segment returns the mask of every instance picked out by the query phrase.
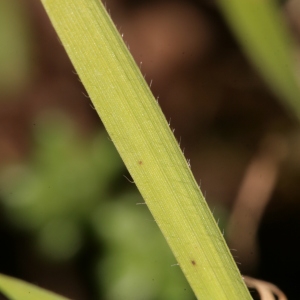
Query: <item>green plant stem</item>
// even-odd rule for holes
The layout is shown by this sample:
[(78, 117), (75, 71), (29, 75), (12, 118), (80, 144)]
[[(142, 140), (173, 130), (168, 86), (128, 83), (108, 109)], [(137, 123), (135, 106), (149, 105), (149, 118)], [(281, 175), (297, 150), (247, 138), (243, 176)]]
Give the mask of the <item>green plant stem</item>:
[(41, 0), (72, 62), (108, 132), (154, 217), (198, 299), (238, 300), (251, 298), (227, 246), (200, 190), (159, 106), (150, 91), (141, 73), (100, 1), (96, 0)]

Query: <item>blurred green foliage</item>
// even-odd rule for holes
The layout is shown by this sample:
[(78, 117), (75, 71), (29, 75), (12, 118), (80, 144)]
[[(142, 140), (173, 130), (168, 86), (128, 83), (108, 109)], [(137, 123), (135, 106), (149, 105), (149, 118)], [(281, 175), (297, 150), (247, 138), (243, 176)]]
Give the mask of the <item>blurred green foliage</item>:
[(112, 300), (166, 299), (178, 300), (183, 299), (196, 299), (192, 292), (163, 237), (160, 232), (152, 216), (145, 205), (135, 205), (144, 202), (137, 193), (124, 195), (116, 201), (100, 207), (95, 212), (93, 219), (94, 227), (97, 231), (98, 239), (105, 242), (105, 257), (99, 257), (97, 268), (97, 276), (102, 279), (104, 287), (108, 287), (105, 299)]
[(117, 179), (121, 178), (127, 182), (122, 175), (124, 166), (111, 141), (103, 132), (90, 139), (79, 138), (72, 123), (60, 114), (49, 117), (45, 117), (36, 122), (33, 137), (34, 148), (28, 161), (20, 165), (11, 166), (2, 171), (0, 184), (2, 202), (8, 219), (14, 226), (31, 234), (35, 238), (39, 251), (54, 261), (63, 261), (74, 259), (86, 241), (85, 237), (88, 230), (92, 231), (99, 252), (95, 261), (95, 282), (99, 289), (99, 299), (103, 299), (103, 291), (107, 300), (122, 299), (136, 300), (141, 299), (193, 299), (193, 295), (178, 265), (172, 266), (176, 262), (146, 206), (136, 204), (144, 201), (137, 191), (120, 187)]
[(2, 179), (2, 196), (8, 217), (13, 223), (21, 228), (33, 231), (37, 234), (38, 240), (42, 250), (54, 258), (62, 259), (71, 257), (79, 249), (82, 242), (81, 224), (87, 221), (92, 210), (104, 200), (111, 180), (123, 166), (111, 142), (105, 136), (99, 135), (92, 142), (86, 143), (77, 138), (74, 129), (70, 123), (57, 117), (52, 120), (46, 120), (37, 123), (34, 134), (35, 149), (29, 161), (23, 165), (13, 166), (6, 170)]

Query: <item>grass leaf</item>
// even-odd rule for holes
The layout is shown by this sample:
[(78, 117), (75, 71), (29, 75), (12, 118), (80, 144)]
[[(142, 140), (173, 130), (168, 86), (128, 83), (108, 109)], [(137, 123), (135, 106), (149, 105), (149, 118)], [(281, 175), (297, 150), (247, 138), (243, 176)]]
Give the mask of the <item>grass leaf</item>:
[(102, 4), (99, 0), (41, 0), (71, 60), (110, 136), (160, 228), (198, 299), (238, 300), (251, 298), (227, 246), (200, 190), (163, 114), (132, 57)]
[(67, 300), (67, 298), (57, 295), (53, 293), (20, 280), (9, 277), (4, 275), (0, 275), (0, 291), (10, 300)]

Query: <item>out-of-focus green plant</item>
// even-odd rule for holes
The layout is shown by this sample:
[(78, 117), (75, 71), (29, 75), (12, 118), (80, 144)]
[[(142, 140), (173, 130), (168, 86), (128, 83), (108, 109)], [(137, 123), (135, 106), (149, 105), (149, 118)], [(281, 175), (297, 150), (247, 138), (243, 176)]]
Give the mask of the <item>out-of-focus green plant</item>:
[(116, 300), (120, 299), (129, 300), (138, 300), (142, 299), (147, 300), (163, 300), (170, 299), (174, 300), (189, 299), (195, 299), (195, 298), (176, 261), (159, 230), (151, 214), (145, 205), (135, 205), (138, 204), (144, 204), (142, 198), (138, 194), (129, 193), (114, 201), (98, 207), (93, 216), (93, 227), (96, 231), (97, 239), (103, 243), (104, 247), (104, 255), (99, 257), (97, 265), (97, 271), (96, 275), (101, 285), (99, 285), (99, 295), (103, 289), (105, 292), (104, 298), (108, 300)]
[(104, 133), (98, 134), (92, 139), (79, 138), (71, 121), (61, 115), (54, 115), (41, 118), (35, 124), (33, 139), (34, 147), (28, 162), (21, 165), (9, 166), (3, 170), (0, 179), (0, 194), (7, 218), (13, 225), (30, 234), (36, 239), (38, 247), (45, 257), (59, 261), (72, 259), (84, 243), (84, 235), (88, 229), (99, 246), (99, 254), (94, 263), (95, 273), (95, 284), (99, 289), (99, 299), (120, 299), (120, 295), (128, 295), (121, 298), (135, 300), (193, 299), (193, 294), (178, 265), (171, 267), (176, 262), (147, 208), (135, 204), (144, 202), (138, 192), (126, 191), (112, 184), (120, 176), (124, 166), (112, 143)]
[(2, 172), (1, 185), (1, 194), (8, 218), (18, 227), (34, 232), (37, 236), (38, 245), (46, 253), (56, 259), (68, 259), (79, 250), (83, 242), (82, 228), (89, 219), (91, 212), (107, 198), (111, 183), (123, 167), (122, 163), (110, 140), (104, 134), (96, 136), (93, 140), (85, 142), (76, 135), (73, 125), (67, 119), (57, 117), (36, 122), (34, 134), (35, 149), (27, 164), (11, 166)]

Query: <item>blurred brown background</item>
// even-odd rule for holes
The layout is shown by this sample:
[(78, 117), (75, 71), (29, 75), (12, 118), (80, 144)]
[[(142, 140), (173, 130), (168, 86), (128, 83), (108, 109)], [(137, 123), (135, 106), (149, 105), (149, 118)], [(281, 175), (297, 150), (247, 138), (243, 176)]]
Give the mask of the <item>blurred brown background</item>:
[[(131, 52), (146, 78), (165, 115), (175, 130), (175, 135), (185, 150), (185, 155), (191, 162), (192, 170), (198, 182), (232, 249), (242, 273), (273, 282), (282, 288), (291, 299), (296, 299), (299, 293), (297, 281), (300, 264), (300, 242), (299, 238), (300, 222), (299, 188), (300, 172), (300, 136), (299, 123), (292, 114), (288, 114), (245, 57), (238, 44), (225, 23), (214, 1), (170, 1), (108, 0), (105, 4)], [(33, 138), (37, 120), (50, 111), (58, 111), (72, 120), (82, 141), (87, 141), (104, 128), (91, 106), (67, 56), (39, 1), (2, 0), (0, 4), (0, 116), (0, 161), (1, 173), (5, 174), (10, 165), (21, 164), (31, 159), (36, 144)], [(61, 263), (54, 263), (38, 255), (32, 246), (32, 235), (15, 227), (6, 213), (4, 196), (2, 196), (0, 230), (1, 253), (0, 260), (0, 271), (24, 279), (53, 290), (75, 299), (95, 299), (91, 273), (86, 258), (97, 251), (92, 239), (86, 238), (83, 248), (76, 257)], [(298, 45), (300, 30), (299, 16), (300, 9), (297, 1), (290, 1), (281, 6), (283, 15)], [(127, 173), (122, 167), (118, 184), (130, 185), (122, 175)]]

